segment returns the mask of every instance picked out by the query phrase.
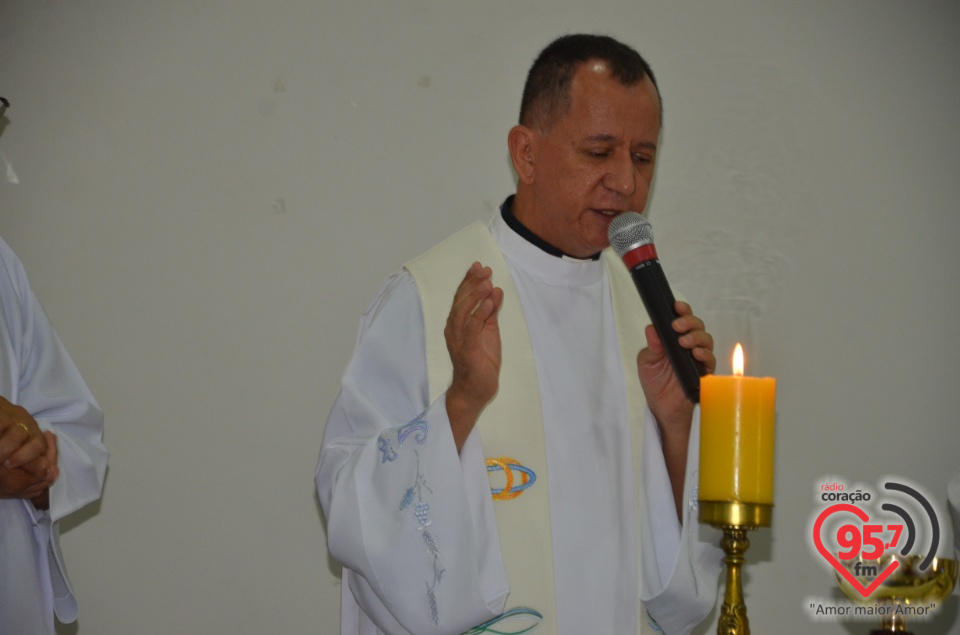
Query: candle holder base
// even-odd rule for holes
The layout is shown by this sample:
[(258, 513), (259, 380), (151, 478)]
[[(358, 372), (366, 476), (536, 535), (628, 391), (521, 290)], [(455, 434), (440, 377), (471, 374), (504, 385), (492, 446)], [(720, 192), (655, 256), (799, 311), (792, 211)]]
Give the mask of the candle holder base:
[(744, 503), (733, 501), (699, 501), (698, 521), (703, 524), (708, 524), (721, 529), (726, 526), (739, 527), (752, 530), (761, 527), (770, 527), (772, 520), (773, 505), (753, 503)]
[(727, 571), (724, 600), (721, 609), (717, 631), (718, 635), (749, 635), (750, 631), (746, 605), (743, 598), (741, 568), (746, 561), (744, 554), (750, 545), (746, 532), (762, 527), (770, 527), (772, 520), (772, 505), (731, 501), (700, 501), (698, 518), (700, 523), (709, 524), (722, 530), (724, 535), (720, 545), (724, 551)]

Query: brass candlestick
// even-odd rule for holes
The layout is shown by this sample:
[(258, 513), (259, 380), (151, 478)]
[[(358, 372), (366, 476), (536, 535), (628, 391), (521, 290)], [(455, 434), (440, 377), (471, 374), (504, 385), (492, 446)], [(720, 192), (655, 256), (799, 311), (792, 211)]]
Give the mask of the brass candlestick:
[(871, 583), (877, 572), (885, 570), (894, 560), (898, 563), (897, 568), (866, 598), (847, 580), (838, 573), (833, 573), (836, 583), (847, 598), (859, 604), (873, 604), (887, 609), (882, 618), (881, 629), (871, 631), (871, 635), (883, 635), (887, 633), (899, 633), (903, 635), (911, 635), (906, 629), (906, 614), (934, 603), (941, 602), (952, 593), (958, 577), (958, 561), (950, 559), (933, 558), (922, 572), (919, 567), (924, 556), (914, 555), (903, 556), (890, 552), (877, 560), (866, 560), (861, 557), (840, 562), (864, 587)]
[(727, 571), (724, 600), (721, 609), (717, 631), (718, 635), (750, 635), (747, 610), (743, 597), (741, 567), (746, 561), (744, 554), (749, 547), (747, 532), (762, 527), (770, 527), (772, 519), (772, 505), (731, 501), (701, 501), (699, 505), (699, 522), (711, 525), (723, 531), (724, 536), (721, 542), (721, 547), (726, 555), (725, 560)]

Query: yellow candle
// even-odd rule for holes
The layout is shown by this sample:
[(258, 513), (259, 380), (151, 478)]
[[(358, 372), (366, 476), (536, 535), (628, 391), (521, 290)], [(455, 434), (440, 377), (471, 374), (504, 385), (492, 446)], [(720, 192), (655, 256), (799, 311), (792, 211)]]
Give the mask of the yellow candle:
[(734, 501), (744, 503), (773, 504), (774, 422), (776, 379), (772, 378), (743, 377), (742, 349), (738, 343), (734, 359), (734, 376), (707, 375), (701, 378), (701, 419), (699, 497), (701, 501)]

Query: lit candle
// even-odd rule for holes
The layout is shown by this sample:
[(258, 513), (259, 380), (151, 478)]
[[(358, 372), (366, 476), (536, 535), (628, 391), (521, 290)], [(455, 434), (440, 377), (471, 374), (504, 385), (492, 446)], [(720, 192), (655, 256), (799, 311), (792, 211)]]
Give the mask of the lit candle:
[(708, 375), (701, 378), (701, 416), (699, 500), (707, 501), (773, 504), (773, 477), (775, 398), (776, 378), (745, 377), (742, 346), (738, 343), (734, 353), (733, 376)]

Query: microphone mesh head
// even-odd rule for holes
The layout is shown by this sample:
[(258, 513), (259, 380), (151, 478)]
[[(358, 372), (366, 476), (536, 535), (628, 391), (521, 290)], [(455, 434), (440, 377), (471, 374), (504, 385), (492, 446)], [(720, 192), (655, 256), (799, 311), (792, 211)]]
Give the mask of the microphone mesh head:
[(612, 220), (608, 228), (608, 236), (612, 247), (621, 258), (628, 252), (639, 246), (653, 243), (653, 236), (652, 227), (648, 220), (638, 213), (630, 211), (622, 213)]

